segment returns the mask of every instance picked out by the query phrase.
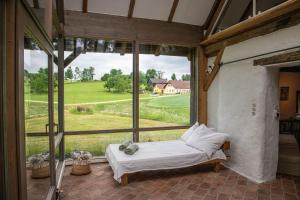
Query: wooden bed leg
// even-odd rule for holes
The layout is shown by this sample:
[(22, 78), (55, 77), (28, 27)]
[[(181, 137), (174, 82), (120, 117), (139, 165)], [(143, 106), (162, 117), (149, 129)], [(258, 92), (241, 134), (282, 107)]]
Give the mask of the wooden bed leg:
[(129, 175), (126, 174), (122, 175), (121, 180), (121, 186), (126, 186), (128, 183), (128, 176)]
[(219, 172), (220, 170), (220, 162), (215, 162), (214, 165), (214, 172)]

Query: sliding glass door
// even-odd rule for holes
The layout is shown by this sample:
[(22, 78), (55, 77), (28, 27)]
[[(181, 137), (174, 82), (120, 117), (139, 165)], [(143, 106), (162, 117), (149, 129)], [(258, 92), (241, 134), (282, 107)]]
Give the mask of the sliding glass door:
[[(49, 116), (49, 85), (51, 85), (49, 78), (50, 77), (48, 61), (48, 55), (35, 40), (32, 36), (25, 35), (24, 40), (24, 105), (25, 127), (25, 135), (26, 165), (27, 189), (27, 199), (46, 199), (51, 183), (50, 182), (50, 153)], [(40, 136), (34, 133), (41, 133), (45, 133), (45, 136)]]

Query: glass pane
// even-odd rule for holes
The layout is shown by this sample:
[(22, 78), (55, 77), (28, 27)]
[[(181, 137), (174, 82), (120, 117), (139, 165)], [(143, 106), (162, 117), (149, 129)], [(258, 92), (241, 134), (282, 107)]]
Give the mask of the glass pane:
[(65, 136), (65, 148), (66, 158), (70, 158), (70, 153), (75, 150), (88, 151), (94, 156), (101, 156), (105, 155), (106, 148), (108, 144), (120, 143), (124, 141), (125, 140), (132, 140), (132, 133), (104, 133), (106, 134), (102, 134), (80, 135), (71, 135)]
[(168, 130), (154, 131), (150, 131), (140, 132), (140, 142), (149, 142), (160, 141), (175, 140), (179, 139), (184, 132), (187, 130), (183, 129), (180, 129), (182, 130)]
[(26, 161), (27, 175), (27, 189), (28, 199), (45, 199), (50, 186), (49, 173), (49, 138), (36, 136), (29, 137), (29, 133), (40, 132), (45, 132), (45, 125), (48, 124), (48, 56), (31, 37), (24, 37), (25, 44), (24, 57), (24, 99), (25, 125), (26, 139), (25, 137), (26, 145)]
[(140, 54), (139, 58), (140, 68), (140, 108), (139, 112), (140, 117), (139, 122), (141, 127), (175, 126), (178, 125), (189, 125), (190, 121), (190, 113), (191, 77), (191, 60), (190, 62), (191, 54), (191, 49), (185, 47), (181, 47), (164, 45), (159, 46), (157, 45), (148, 45), (142, 44), (140, 47)]
[(127, 43), (116, 41), (92, 40), (76, 38), (78, 39), (66, 39), (66, 48), (69, 52), (72, 48), (76, 48), (76, 52), (82, 53), (65, 68), (65, 130), (70, 131), (98, 130), (111, 129), (132, 128), (132, 64), (133, 60), (131, 43)]

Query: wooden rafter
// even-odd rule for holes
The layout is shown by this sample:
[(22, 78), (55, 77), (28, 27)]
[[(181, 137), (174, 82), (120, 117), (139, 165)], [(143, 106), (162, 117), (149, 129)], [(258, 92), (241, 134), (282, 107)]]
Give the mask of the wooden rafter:
[(214, 62), (214, 66), (211, 72), (207, 77), (207, 80), (205, 86), (205, 91), (209, 91), (208, 90), (213, 81), (220, 69), (221, 65), (221, 60), (226, 46), (226, 42), (223, 46), (223, 47), (218, 53)]
[(278, 30), (283, 29), (300, 24), (300, 12), (296, 11), (292, 12), (293, 13), (288, 14), (276, 19), (276, 21), (273, 21), (263, 26), (258, 27), (247, 31), (229, 38), (207, 46), (205, 48), (205, 53), (210, 57), (215, 56), (220, 49), (222, 48), (224, 41), (227, 43), (227, 46), (233, 45), (247, 40), (256, 37), (268, 34)]
[(277, 55), (271, 56), (272, 57), (263, 58), (256, 60), (254, 60), (254, 66), (261, 65), (270, 65), (284, 63), (298, 61), (300, 61), (300, 50), (297, 51), (291, 52), (290, 52)]
[(289, 0), (264, 12), (244, 21), (230, 27), (222, 31), (210, 36), (200, 44), (206, 46), (212, 44), (217, 42), (242, 33), (248, 30), (250, 30), (263, 25), (284, 15), (300, 9), (300, 1), (298, 0)]
[(179, 1), (180, 0), (174, 0), (173, 3), (170, 13), (168, 18), (168, 22), (172, 22), (174, 15), (178, 5)]
[(220, 1), (216, 7), (214, 12), (210, 18), (212, 19), (208, 22), (207, 23), (207, 30), (205, 36), (206, 37), (207, 37), (213, 32), (216, 25), (224, 14), (227, 6), (229, 5), (230, 0), (220, 0)]
[(83, 0), (82, 3), (82, 11), (83, 13), (87, 13), (88, 11), (88, 0)]
[(135, 0), (130, 0), (130, 3), (128, 13), (128, 18), (132, 18), (135, 5)]
[(210, 12), (203, 26), (205, 30), (206, 29), (207, 29), (210, 24), (211, 21), (214, 15), (218, 8), (220, 3), (221, 3), (221, 0), (215, 0), (211, 10), (210, 11)]
[(33, 4), (34, 8), (38, 8), (36, 9), (40, 8), (39, 4), (39, 0), (33, 0)]

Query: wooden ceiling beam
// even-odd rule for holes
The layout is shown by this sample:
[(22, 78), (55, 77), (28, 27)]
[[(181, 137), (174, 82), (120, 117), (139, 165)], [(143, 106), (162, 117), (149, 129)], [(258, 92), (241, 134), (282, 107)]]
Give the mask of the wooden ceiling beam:
[(174, 0), (173, 3), (170, 13), (168, 18), (168, 22), (172, 22), (174, 15), (178, 5), (179, 1), (180, 0)]
[(128, 13), (128, 18), (132, 18), (135, 5), (135, 0), (130, 0), (130, 3)]
[(76, 37), (93, 38), (97, 39), (99, 38), (116, 40), (131, 41), (135, 40), (140, 42), (160, 44), (165, 44), (187, 46), (195, 46), (199, 45), (199, 41), (202, 41), (203, 33), (201, 26), (190, 25), (178, 23), (169, 23), (156, 20), (133, 18), (109, 15), (94, 13), (84, 13), (77, 11), (67, 11), (65, 13), (65, 24), (64, 29), (65, 37)]
[(237, 24), (230, 27), (222, 31), (210, 36), (205, 40), (201, 42), (201, 45), (207, 46), (207, 45), (219, 42), (228, 38), (242, 33), (249, 30), (256, 28), (276, 19), (284, 15), (300, 9), (300, 1), (298, 0), (290, 0), (281, 4), (270, 9), (255, 16)]
[(36, 9), (40, 8), (39, 4), (39, 0), (33, 0), (33, 4), (34, 8), (38, 8)]
[(289, 62), (300, 61), (300, 50), (292, 52), (291, 52), (279, 54), (280, 55), (275, 55), (270, 57), (254, 60), (254, 66), (260, 65), (262, 66), (278, 64), (285, 63)]
[(83, 13), (87, 13), (88, 11), (88, 0), (83, 0), (82, 4), (83, 2), (82, 7), (82, 11)]

